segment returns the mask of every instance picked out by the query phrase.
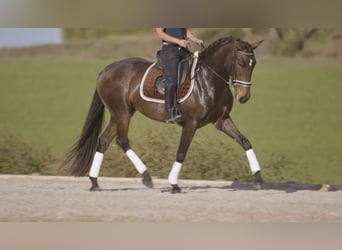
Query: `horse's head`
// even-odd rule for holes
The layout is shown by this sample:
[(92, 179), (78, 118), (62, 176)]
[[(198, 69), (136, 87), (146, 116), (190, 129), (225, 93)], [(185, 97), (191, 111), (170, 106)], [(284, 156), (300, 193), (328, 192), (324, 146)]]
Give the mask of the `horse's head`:
[(231, 68), (230, 73), (235, 91), (235, 95), (237, 100), (241, 103), (245, 103), (249, 100), (251, 95), (250, 88), (252, 84), (251, 80), (252, 74), (256, 61), (254, 54), (254, 49), (258, 47), (264, 40), (251, 44), (247, 43), (241, 40), (238, 40), (234, 49), (233, 54), (230, 65)]

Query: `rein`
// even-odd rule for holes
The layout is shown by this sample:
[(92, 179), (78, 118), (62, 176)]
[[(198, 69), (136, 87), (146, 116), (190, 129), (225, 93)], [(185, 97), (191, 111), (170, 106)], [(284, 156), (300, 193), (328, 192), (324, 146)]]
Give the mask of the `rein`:
[(227, 80), (225, 79), (221, 76), (212, 68), (207, 64), (205, 62), (201, 61), (202, 65), (203, 64), (213, 73), (219, 78), (225, 82), (227, 86), (228, 85), (229, 87), (229, 79)]
[[(251, 56), (255, 54), (253, 53), (247, 52), (236, 50), (238, 49), (234, 49), (233, 59), (232, 60), (230, 72), (231, 80), (231, 85), (236, 86), (234, 85), (238, 85), (246, 87), (251, 87), (252, 83), (253, 82), (240, 81), (242, 80), (235, 79), (235, 67), (236, 61), (235, 63), (236, 57), (236, 53), (240, 53), (239, 54)], [(222, 80), (229, 86), (229, 77), (228, 80), (225, 79), (220, 75), (211, 67), (207, 64), (205, 62), (201, 61), (207, 68), (219, 78)], [(193, 52), (192, 55), (194, 55)]]
[[(229, 86), (229, 78), (228, 81), (221, 76), (212, 68), (207, 64), (201, 60), (202, 65), (203, 64), (213, 73), (219, 78), (222, 80)], [(199, 57), (198, 52), (193, 52), (189, 49), (188, 48), (189, 53), (194, 57)], [(201, 52), (206, 48), (202, 43), (201, 45)], [(195, 78), (196, 74), (192, 77)], [(196, 73), (197, 73), (199, 69), (198, 69)]]

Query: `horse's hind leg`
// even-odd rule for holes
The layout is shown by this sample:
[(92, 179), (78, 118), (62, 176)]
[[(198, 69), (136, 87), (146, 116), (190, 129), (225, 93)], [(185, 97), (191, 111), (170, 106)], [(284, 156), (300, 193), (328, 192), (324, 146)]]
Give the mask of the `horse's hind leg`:
[(130, 118), (124, 119), (123, 120), (123, 116), (118, 123), (118, 134), (116, 140), (117, 144), (122, 148), (126, 155), (131, 161), (135, 167), (136, 169), (142, 176), (143, 177), (142, 182), (145, 186), (149, 188), (153, 188), (153, 184), (151, 176), (150, 176), (145, 165), (139, 157), (131, 148), (129, 144), (128, 135), (128, 129)]
[(128, 137), (127, 138), (128, 131), (129, 119), (115, 123), (113, 118), (99, 138), (97, 148), (90, 171), (89, 176), (92, 185), (90, 189), (92, 191), (97, 191), (101, 190), (98, 184), (98, 178), (102, 163), (105, 151), (107, 150), (110, 144), (115, 137), (118, 144), (123, 150), (127, 156), (132, 162), (136, 168), (139, 173), (142, 174), (143, 179), (142, 181), (145, 186), (152, 188), (153, 186), (152, 178), (149, 174), (145, 165), (130, 147)]
[(117, 126), (114, 122), (112, 119), (104, 131), (99, 138), (98, 143), (98, 145), (96, 151), (91, 168), (89, 173), (89, 177), (91, 181), (92, 185), (90, 189), (92, 191), (99, 191), (100, 189), (97, 181), (102, 163), (103, 159), (104, 153), (108, 148), (114, 137), (116, 136), (117, 132)]
[(251, 144), (247, 138), (242, 134), (233, 122), (229, 116), (227, 119), (220, 119), (214, 124), (216, 128), (222, 131), (231, 137), (235, 140), (242, 146), (246, 153), (250, 168), (255, 178), (256, 183), (262, 188), (264, 182), (261, 175), (261, 169)]

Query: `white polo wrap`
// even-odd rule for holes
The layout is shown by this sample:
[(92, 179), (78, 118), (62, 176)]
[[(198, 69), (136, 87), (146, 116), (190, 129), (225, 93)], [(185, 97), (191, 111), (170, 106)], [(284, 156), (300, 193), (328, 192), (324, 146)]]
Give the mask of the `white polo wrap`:
[(144, 174), (142, 173), (147, 169), (145, 165), (137, 155), (132, 149), (130, 149), (125, 152), (127, 156), (131, 161), (134, 165), (137, 170), (140, 174)]
[(250, 166), (250, 168), (253, 174), (254, 174), (259, 171), (260, 171), (260, 166), (256, 157), (255, 153), (253, 149), (250, 149), (246, 151), (247, 158)]
[(98, 178), (102, 163), (104, 155), (103, 153), (97, 152), (96, 152), (93, 160), (91, 168), (89, 174), (89, 176), (94, 178)]
[(168, 180), (170, 184), (178, 184), (178, 177), (182, 167), (182, 163), (180, 163), (176, 161), (173, 164), (173, 165), (168, 177)]

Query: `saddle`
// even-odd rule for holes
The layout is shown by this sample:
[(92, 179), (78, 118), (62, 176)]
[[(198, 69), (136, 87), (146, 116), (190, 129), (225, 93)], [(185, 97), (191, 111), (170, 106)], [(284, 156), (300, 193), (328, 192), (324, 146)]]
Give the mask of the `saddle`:
[[(143, 77), (140, 87), (140, 94), (143, 99), (149, 101), (155, 102), (164, 103), (165, 97), (164, 92), (165, 84), (163, 80), (162, 72), (162, 68), (161, 63), (157, 61), (150, 66), (146, 71)], [(197, 55), (189, 59), (185, 59), (180, 62), (178, 66), (178, 71), (177, 94), (177, 102), (181, 102), (185, 100), (189, 96), (191, 92), (193, 87), (193, 83), (192, 79), (194, 74), (194, 69), (197, 63)]]

